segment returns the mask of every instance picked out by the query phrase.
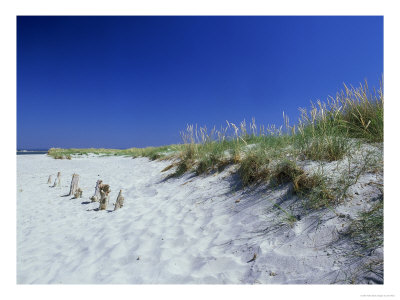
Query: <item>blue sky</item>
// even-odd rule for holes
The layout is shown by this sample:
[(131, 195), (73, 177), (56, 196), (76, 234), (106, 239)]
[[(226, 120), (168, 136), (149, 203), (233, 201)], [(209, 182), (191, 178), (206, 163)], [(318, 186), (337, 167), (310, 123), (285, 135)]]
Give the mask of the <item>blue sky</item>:
[(308, 107), (311, 100), (324, 99), (341, 89), (343, 83), (357, 85), (366, 78), (370, 86), (378, 86), (383, 72), (383, 17), (172, 17), (35, 17), (19, 16), (17, 20), (17, 148), (82, 147), (120, 148), (154, 146), (181, 142), (179, 132), (189, 124), (207, 125), (207, 127), (225, 125), (225, 119), (235, 123), (255, 117), (257, 124), (282, 124), (282, 110), (294, 120), (298, 119), (298, 107)]

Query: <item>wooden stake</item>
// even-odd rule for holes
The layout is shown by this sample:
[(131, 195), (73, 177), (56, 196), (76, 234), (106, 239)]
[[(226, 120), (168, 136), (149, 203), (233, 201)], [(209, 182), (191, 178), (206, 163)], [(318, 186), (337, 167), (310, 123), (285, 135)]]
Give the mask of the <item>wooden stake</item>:
[(49, 175), (48, 182), (46, 183), (51, 184), (52, 180), (52, 175)]
[(96, 202), (100, 200), (100, 185), (102, 184), (102, 180), (97, 180), (95, 189), (95, 193), (94, 194), (90, 199), (92, 202)]
[(55, 187), (60, 186), (61, 172), (58, 172), (57, 175), (57, 177), (54, 182), (53, 187)]
[(79, 176), (78, 174), (74, 174), (73, 173), (70, 187), (70, 191), (68, 195), (68, 196), (75, 195), (75, 194), (79, 187), (78, 188), (79, 180)]
[(79, 188), (78, 188), (74, 194), (74, 198), (81, 198), (82, 196), (83, 191)]
[(122, 190), (120, 190), (120, 191), (117, 198), (114, 209), (114, 211), (122, 207), (123, 207), (124, 203), (124, 197), (122, 195)]
[(109, 200), (109, 193), (111, 192), (110, 188), (108, 184), (101, 184), (100, 187), (100, 201), (99, 210), (105, 210), (107, 207)]

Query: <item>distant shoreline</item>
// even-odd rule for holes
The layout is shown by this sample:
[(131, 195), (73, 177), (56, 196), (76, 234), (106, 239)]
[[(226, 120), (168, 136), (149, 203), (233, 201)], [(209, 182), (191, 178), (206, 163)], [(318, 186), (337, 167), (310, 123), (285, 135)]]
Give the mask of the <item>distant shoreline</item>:
[(15, 154), (19, 155), (36, 154), (47, 154), (48, 152), (48, 150), (17, 150), (17, 153)]

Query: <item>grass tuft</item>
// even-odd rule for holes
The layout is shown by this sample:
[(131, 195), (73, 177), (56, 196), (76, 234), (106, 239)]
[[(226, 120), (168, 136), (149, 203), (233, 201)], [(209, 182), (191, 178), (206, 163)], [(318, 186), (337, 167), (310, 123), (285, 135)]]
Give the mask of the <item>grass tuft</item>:
[(283, 160), (283, 161), (279, 163), (276, 165), (272, 175), (273, 181), (277, 184), (281, 184), (290, 182), (294, 182), (298, 176), (304, 175), (304, 171), (297, 166), (295, 162), (288, 160)]
[(310, 175), (306, 174), (304, 170), (297, 166), (295, 162), (287, 160), (285, 160), (276, 165), (271, 177), (272, 181), (276, 184), (293, 183), (293, 193), (303, 199), (306, 199), (306, 207), (312, 209), (317, 209), (327, 207), (335, 204), (335, 198), (332, 190), (328, 186), (326, 178), (321, 174), (316, 173)]
[(270, 161), (266, 155), (266, 153), (261, 151), (253, 152), (248, 153), (240, 162), (238, 172), (240, 176), (243, 186), (246, 186), (268, 180), (270, 175), (269, 164)]
[(311, 160), (328, 161), (336, 161), (342, 159), (348, 152), (350, 147), (349, 144), (349, 140), (343, 137), (339, 136), (321, 136), (319, 137), (301, 137), (297, 143), (302, 152), (306, 158)]
[(347, 233), (353, 240), (357, 244), (361, 246), (364, 249), (368, 251), (375, 249), (383, 245), (383, 200), (378, 200), (369, 211), (363, 212), (359, 214), (359, 218), (353, 221), (348, 230)]

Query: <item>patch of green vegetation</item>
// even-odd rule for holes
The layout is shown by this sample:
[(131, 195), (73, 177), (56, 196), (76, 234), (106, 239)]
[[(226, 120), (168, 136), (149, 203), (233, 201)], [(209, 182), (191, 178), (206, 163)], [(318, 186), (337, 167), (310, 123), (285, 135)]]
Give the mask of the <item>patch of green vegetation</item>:
[(147, 157), (152, 160), (165, 158), (166, 157), (172, 157), (178, 154), (182, 149), (184, 145), (167, 145), (169, 146), (152, 147), (140, 148), (118, 149), (91, 148), (81, 148), (83, 149), (75, 148), (66, 149), (58, 148), (52, 148), (48, 150), (48, 155), (56, 159), (71, 159), (71, 155), (86, 155), (91, 154), (107, 156), (120, 156), (143, 157)]
[(368, 172), (371, 173), (376, 173), (383, 172), (383, 161), (382, 150), (378, 149), (373, 151), (372, 150), (368, 150), (361, 153), (359, 158), (355, 157), (351, 154), (347, 155), (345, 162), (346, 164), (344, 168), (337, 174), (339, 175), (335, 182), (335, 194), (339, 200), (343, 199), (349, 196), (348, 193), (349, 188), (357, 183), (361, 175)]
[(360, 213), (358, 218), (352, 222), (346, 234), (351, 237), (354, 242), (359, 245), (365, 250), (369, 251), (381, 247), (383, 244), (383, 199), (377, 201), (370, 210)]
[(238, 172), (240, 176), (243, 186), (246, 186), (264, 181), (265, 183), (269, 179), (270, 175), (269, 165), (270, 161), (265, 152), (261, 150), (256, 151), (252, 151), (247, 154), (239, 163), (239, 167)]
[(193, 161), (189, 160), (181, 160), (177, 167), (177, 169), (173, 175), (174, 177), (178, 177), (182, 175), (192, 168), (193, 164)]
[(306, 158), (312, 160), (336, 161), (342, 159), (348, 152), (350, 147), (349, 143), (349, 139), (345, 138), (346, 137), (332, 135), (312, 136), (298, 135), (295, 141), (295, 143), (305, 157)]
[(197, 148), (196, 160), (197, 162), (195, 170), (196, 174), (198, 175), (211, 172), (212, 171), (221, 171), (224, 167), (233, 162), (229, 156), (229, 149), (232, 149), (232, 142), (225, 141), (220, 143), (213, 142), (202, 145)]
[(326, 103), (319, 101), (315, 104), (313, 103), (310, 110), (300, 109), (301, 113), (301, 117), (293, 136), (296, 143), (306, 158), (316, 160), (324, 160), (333, 161), (341, 159), (348, 153), (350, 147), (349, 140), (353, 138), (359, 139), (368, 142), (383, 142), (383, 108), (384, 100), (382, 86), (379, 91), (370, 92), (367, 83), (356, 88), (344, 86), (344, 90), (340, 91), (335, 98), (329, 97)]
[(54, 159), (66, 159), (71, 160), (71, 155), (69, 153), (65, 154), (58, 153), (53, 155)]
[(336, 202), (333, 191), (328, 187), (327, 180), (322, 173), (306, 174), (304, 170), (297, 166), (295, 162), (287, 160), (284, 160), (276, 165), (272, 173), (271, 178), (275, 184), (292, 183), (293, 187), (293, 193), (301, 198), (306, 200), (305, 204), (307, 208), (316, 209), (327, 207), (332, 205)]
[(182, 175), (189, 170), (191, 170), (195, 163), (194, 159), (196, 155), (196, 147), (193, 146), (195, 145), (186, 145), (185, 149), (180, 153), (181, 158), (177, 166), (177, 168), (175, 172), (172, 176), (177, 177)]
[(346, 85), (344, 90), (336, 97), (341, 99), (341, 103), (344, 104), (343, 112), (341, 115), (341, 121), (349, 136), (351, 137), (364, 139), (370, 142), (383, 142), (384, 106), (384, 98), (382, 85), (379, 90), (372, 93), (369, 90), (367, 82), (356, 89), (352, 87), (348, 88)]
[(221, 156), (215, 153), (211, 153), (208, 155), (203, 156), (200, 160), (199, 160), (195, 171), (197, 175), (210, 172), (211, 171), (218, 167), (222, 162), (222, 160)]
[(283, 160), (276, 165), (273, 171), (272, 176), (273, 182), (277, 184), (281, 184), (286, 183), (293, 182), (295, 181), (297, 177), (304, 174), (304, 171), (297, 166), (295, 162), (288, 160)]
[(296, 193), (298, 193), (301, 197), (305, 197), (307, 199), (306, 203), (306, 207), (310, 209), (318, 209), (322, 208), (331, 207), (338, 203), (337, 198), (334, 193), (332, 189), (328, 187), (327, 180), (322, 174), (314, 174), (310, 176), (307, 176), (302, 186), (300, 186), (300, 191)]

